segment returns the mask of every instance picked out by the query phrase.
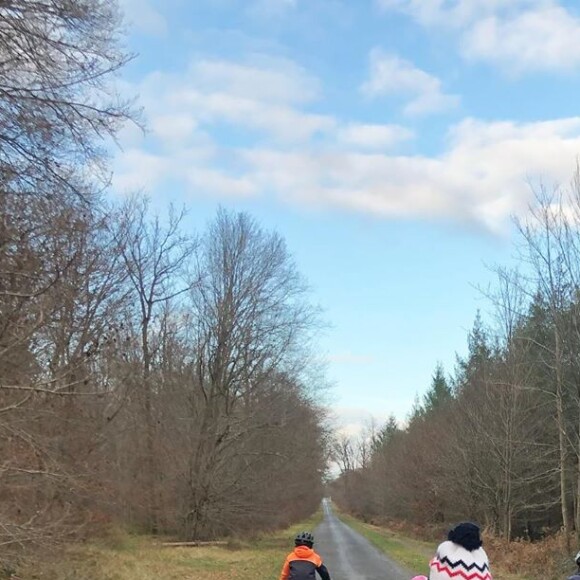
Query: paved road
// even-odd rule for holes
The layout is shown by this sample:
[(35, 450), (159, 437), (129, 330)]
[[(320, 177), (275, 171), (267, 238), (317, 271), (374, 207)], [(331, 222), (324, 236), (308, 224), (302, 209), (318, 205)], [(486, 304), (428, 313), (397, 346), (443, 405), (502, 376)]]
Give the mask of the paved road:
[(328, 568), (333, 580), (409, 580), (414, 574), (403, 569), (383, 554), (358, 533), (342, 522), (333, 514), (330, 503), (323, 500), (324, 519), (315, 532), (315, 550), (319, 552)]

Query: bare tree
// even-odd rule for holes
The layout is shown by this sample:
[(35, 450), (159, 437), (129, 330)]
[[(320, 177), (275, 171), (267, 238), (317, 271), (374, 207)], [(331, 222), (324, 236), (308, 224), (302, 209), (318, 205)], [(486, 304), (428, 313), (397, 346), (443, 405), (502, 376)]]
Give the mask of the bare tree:
[(193, 254), (196, 244), (195, 240), (183, 234), (180, 229), (185, 214), (170, 209), (167, 225), (163, 225), (157, 216), (150, 223), (147, 212), (147, 202), (143, 199), (134, 197), (127, 202), (122, 212), (122, 222), (118, 241), (125, 266), (137, 304), (141, 374), (138, 392), (143, 405), (143, 415), (145, 427), (147, 497), (149, 505), (148, 524), (150, 531), (157, 532), (159, 513), (157, 481), (160, 474), (156, 464), (155, 435), (155, 413), (153, 401), (156, 387), (152, 382), (152, 367), (156, 352), (161, 345), (152, 338), (152, 329), (165, 319), (161, 316), (164, 305), (189, 291), (193, 283), (187, 280), (187, 265)]
[(120, 18), (115, 0), (11, 0), (0, 4), (0, 179), (2, 195), (17, 194), (62, 196), (72, 193), (90, 199), (95, 176), (105, 184), (107, 180), (103, 141), (113, 137), (122, 123), (132, 116), (129, 105), (117, 96), (111, 78), (131, 58), (121, 49), (119, 41)]
[(569, 509), (568, 458), (568, 443), (569, 439), (565, 411), (566, 407), (565, 360), (565, 341), (567, 320), (564, 314), (572, 297), (572, 287), (562, 243), (566, 225), (561, 189), (550, 193), (543, 189), (536, 195), (536, 203), (531, 209), (531, 215), (527, 223), (520, 223), (520, 232), (525, 243), (523, 257), (532, 268), (534, 284), (547, 306), (552, 330), (552, 340), (550, 344), (544, 344), (545, 360), (554, 380), (553, 398), (555, 406), (558, 435), (561, 506), (563, 527), (568, 547), (569, 547), (569, 535), (572, 528)]
[(355, 470), (358, 466), (355, 447), (351, 437), (345, 434), (341, 434), (336, 437), (333, 446), (333, 453), (332, 457), (339, 467), (341, 475), (346, 474)]
[[(247, 214), (231, 214), (221, 210), (202, 242), (198, 260), (198, 275), (200, 282), (191, 293), (191, 305), (196, 324), (194, 338), (196, 348), (194, 386), (199, 394), (200, 407), (193, 409), (197, 425), (197, 434), (189, 469), (190, 498), (187, 511), (187, 535), (197, 537), (208, 522), (213, 498), (220, 494), (215, 487), (225, 480), (223, 472), (236, 449), (235, 442), (245, 440), (254, 432), (268, 429), (271, 420), (255, 421), (260, 401), (278, 376), (287, 373), (294, 376), (315, 321), (314, 312), (305, 300), (306, 288), (287, 252), (284, 242), (277, 234), (264, 231)], [(228, 491), (234, 493), (235, 486)]]
[(87, 435), (96, 424), (101, 405), (79, 405), (80, 398), (102, 396), (102, 385), (94, 380), (94, 367), (108, 321), (121, 297), (114, 245), (103, 226), (106, 210), (98, 193), (107, 182), (105, 144), (131, 114), (130, 107), (115, 94), (113, 76), (128, 59), (119, 44), (120, 22), (115, 1), (16, 0), (0, 3), (0, 255), (0, 444), (3, 460), (0, 472), (3, 500), (0, 514), (3, 546), (47, 539), (62, 531), (78, 489), (85, 470), (78, 469), (86, 452), (77, 453), (85, 439), (76, 428), (84, 420)]
[[(103, 398), (111, 392), (99, 379), (97, 370), (98, 362), (112, 319), (124, 300), (119, 254), (105, 227), (109, 217), (97, 211), (86, 211), (80, 216), (75, 208), (42, 199), (27, 201), (28, 207), (42, 212), (47, 222), (41, 226), (27, 221), (30, 229), (21, 228), (17, 244), (2, 255), (4, 267), (19, 274), (4, 277), (3, 295), (0, 299), (2, 318), (0, 364), (3, 370), (0, 380), (0, 406), (3, 418), (0, 428), (0, 439), (4, 460), (2, 469), (6, 493), (19, 490), (10, 510), (2, 517), (4, 530), (11, 530), (12, 539), (5, 539), (4, 543), (46, 539), (59, 529), (76, 493), (90, 474), (82, 466), (96, 443), (104, 412)], [(32, 513), (37, 513), (33, 524), (25, 521)], [(87, 405), (86, 398), (95, 398), (95, 404)], [(17, 206), (23, 198), (13, 199)]]

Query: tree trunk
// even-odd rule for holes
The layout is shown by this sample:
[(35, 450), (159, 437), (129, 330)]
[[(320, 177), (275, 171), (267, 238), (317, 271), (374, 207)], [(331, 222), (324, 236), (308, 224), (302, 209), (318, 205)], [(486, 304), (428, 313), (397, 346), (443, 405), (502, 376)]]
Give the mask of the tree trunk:
[(577, 485), (575, 503), (575, 528), (577, 543), (580, 543), (580, 414), (578, 418), (577, 460)]
[(151, 373), (151, 355), (149, 345), (149, 338), (148, 333), (150, 320), (149, 316), (144, 317), (142, 325), (143, 382), (142, 386), (144, 398), (146, 458), (145, 467), (146, 471), (145, 478), (146, 492), (148, 509), (147, 518), (147, 525), (150, 533), (155, 534), (159, 533), (159, 505), (157, 499), (156, 479), (157, 473), (157, 468), (155, 454), (155, 428), (153, 415), (151, 385), (150, 377)]
[(563, 393), (563, 386), (561, 362), (561, 341), (558, 329), (555, 325), (555, 359), (556, 381), (556, 403), (558, 432), (560, 472), (560, 497), (561, 505), (563, 530), (565, 535), (566, 549), (570, 551), (570, 521), (567, 502), (567, 491), (566, 460), (567, 456), (566, 449), (566, 441)]

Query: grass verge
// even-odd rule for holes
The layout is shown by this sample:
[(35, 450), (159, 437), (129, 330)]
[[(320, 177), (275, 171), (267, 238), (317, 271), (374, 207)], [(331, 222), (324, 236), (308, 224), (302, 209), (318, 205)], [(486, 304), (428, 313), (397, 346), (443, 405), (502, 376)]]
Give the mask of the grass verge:
[(338, 512), (338, 517), (345, 523), (367, 538), (370, 542), (400, 565), (408, 570), (417, 574), (428, 574), (428, 564), (434, 553), (434, 547), (432, 543), (412, 539), (401, 535), (388, 529), (365, 523), (349, 515)]
[(114, 542), (106, 541), (79, 546), (71, 546), (57, 558), (46, 560), (20, 572), (19, 578), (26, 580), (146, 580), (220, 580), (233, 579), (240, 580), (260, 578), (267, 580), (277, 580), (285, 557), (293, 546), (292, 536), (302, 529), (312, 529), (322, 520), (322, 513), (317, 513), (313, 517), (286, 530), (266, 535), (255, 541), (247, 543), (232, 542), (229, 546), (212, 547), (174, 548), (161, 547), (155, 540), (147, 537), (117, 534)]
[[(428, 568), (429, 563), (437, 546), (430, 542), (414, 539), (389, 529), (365, 523), (349, 515), (339, 512), (335, 506), (335, 511), (341, 520), (365, 537), (380, 550), (406, 569), (417, 574), (423, 574), (428, 575)], [(509, 573), (494, 567), (494, 580), (529, 580), (532, 576), (522, 576)]]

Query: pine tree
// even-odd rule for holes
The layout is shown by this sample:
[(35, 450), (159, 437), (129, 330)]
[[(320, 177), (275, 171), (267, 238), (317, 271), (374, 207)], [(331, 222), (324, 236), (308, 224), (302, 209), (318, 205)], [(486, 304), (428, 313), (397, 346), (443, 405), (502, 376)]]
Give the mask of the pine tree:
[(400, 431), (396, 417), (391, 413), (386, 423), (374, 437), (371, 444), (373, 453), (378, 451), (386, 447)]
[(416, 394), (413, 405), (408, 417), (408, 423), (409, 427), (418, 421), (422, 420), (425, 416), (425, 410), (421, 402), (420, 398), (418, 394)]
[(492, 365), (493, 353), (488, 335), (483, 323), (480, 312), (478, 311), (471, 331), (468, 336), (468, 354), (466, 358), (458, 360), (457, 376), (455, 382), (456, 394), (468, 385), (476, 385), (485, 381), (489, 374)]
[(445, 376), (443, 365), (438, 363), (433, 376), (431, 386), (423, 398), (423, 404), (424, 412), (427, 414), (432, 412), (448, 403), (452, 398), (452, 391)]

